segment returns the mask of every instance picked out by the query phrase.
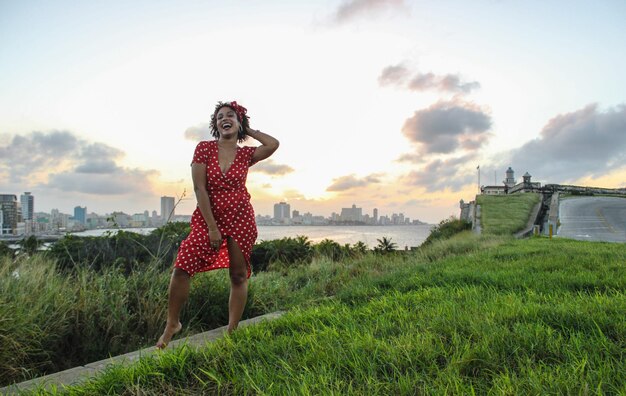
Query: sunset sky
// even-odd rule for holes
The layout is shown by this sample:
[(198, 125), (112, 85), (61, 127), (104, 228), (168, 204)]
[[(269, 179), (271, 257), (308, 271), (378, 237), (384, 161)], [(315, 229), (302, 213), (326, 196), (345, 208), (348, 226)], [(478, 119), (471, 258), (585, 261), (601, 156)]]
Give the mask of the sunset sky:
[(527, 170), (536, 182), (584, 184), (605, 187), (626, 187), (626, 1), (519, 1), (497, 0), (450, 1), (354, 0), (278, 1), (0, 1), (0, 193), (20, 194), (30, 190), (35, 196), (35, 210), (71, 213), (77, 204), (102, 215), (119, 209), (129, 214), (160, 209), (160, 196), (188, 194), (176, 213), (189, 215), (195, 207), (189, 165), (197, 141), (208, 138), (208, 124), (215, 102), (234, 99), (247, 108), (252, 127), (275, 136), (282, 144), (272, 158), (251, 168), (247, 183), (257, 214), (271, 214), (274, 202), (289, 201), (292, 209), (326, 216), (354, 203), (369, 214), (375, 206), (381, 214), (399, 213), (431, 223), (459, 213), (459, 199), (472, 200), (478, 189), (477, 166), (481, 169), (481, 184), (500, 184), (509, 165), (520, 179)]

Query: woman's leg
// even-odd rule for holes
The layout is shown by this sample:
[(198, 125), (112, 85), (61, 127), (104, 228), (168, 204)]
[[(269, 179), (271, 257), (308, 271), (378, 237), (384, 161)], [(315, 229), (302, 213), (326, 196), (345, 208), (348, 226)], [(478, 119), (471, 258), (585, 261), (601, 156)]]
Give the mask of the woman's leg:
[(236, 329), (242, 316), (247, 300), (247, 265), (244, 256), (236, 242), (232, 237), (227, 237), (227, 244), (230, 262), (229, 271), (231, 286), (229, 302), (229, 317), (228, 332), (230, 333)]
[(190, 286), (190, 277), (188, 273), (179, 268), (175, 267), (170, 280), (169, 289), (168, 310), (168, 314), (166, 326), (164, 332), (157, 342), (156, 347), (160, 349), (165, 348), (173, 336), (183, 328), (179, 317), (182, 306), (188, 298)]

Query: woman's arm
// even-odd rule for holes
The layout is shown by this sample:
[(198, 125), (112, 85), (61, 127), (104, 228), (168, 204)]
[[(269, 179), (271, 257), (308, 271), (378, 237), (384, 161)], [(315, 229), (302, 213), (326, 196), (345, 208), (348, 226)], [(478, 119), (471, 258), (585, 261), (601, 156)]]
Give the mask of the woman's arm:
[(276, 151), (279, 146), (279, 141), (273, 137), (260, 131), (249, 128), (247, 128), (247, 135), (259, 141), (262, 145), (256, 148), (252, 157), (252, 162), (257, 162), (265, 159), (272, 155)]
[(209, 237), (212, 247), (217, 248), (221, 245), (222, 237), (213, 215), (207, 188), (207, 181), (206, 164), (193, 163), (191, 167), (192, 169), (192, 178), (194, 190), (200, 211), (209, 229)]

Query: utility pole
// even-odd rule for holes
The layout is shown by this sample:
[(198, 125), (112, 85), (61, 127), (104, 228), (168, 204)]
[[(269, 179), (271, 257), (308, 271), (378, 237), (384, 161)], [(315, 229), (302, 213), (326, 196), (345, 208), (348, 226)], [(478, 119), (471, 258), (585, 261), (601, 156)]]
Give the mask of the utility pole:
[(478, 179), (478, 190), (480, 193), (480, 166), (478, 165), (476, 169), (477, 169)]

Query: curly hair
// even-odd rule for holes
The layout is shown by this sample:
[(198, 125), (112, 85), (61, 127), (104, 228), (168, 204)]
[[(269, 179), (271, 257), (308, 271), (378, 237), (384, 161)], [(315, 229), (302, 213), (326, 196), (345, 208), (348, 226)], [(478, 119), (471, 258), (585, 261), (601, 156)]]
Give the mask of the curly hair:
[(233, 110), (237, 115), (237, 118), (240, 124), (240, 128), (238, 132), (237, 138), (238, 142), (242, 142), (247, 139), (247, 135), (245, 132), (249, 126), (249, 116), (243, 115), (242, 120), (230, 103), (233, 102), (223, 102), (219, 101), (216, 105), (213, 113), (211, 117), (210, 126), (212, 136), (216, 139), (219, 139), (220, 134), (219, 134), (217, 126), (217, 114), (220, 109), (224, 107), (227, 107)]

